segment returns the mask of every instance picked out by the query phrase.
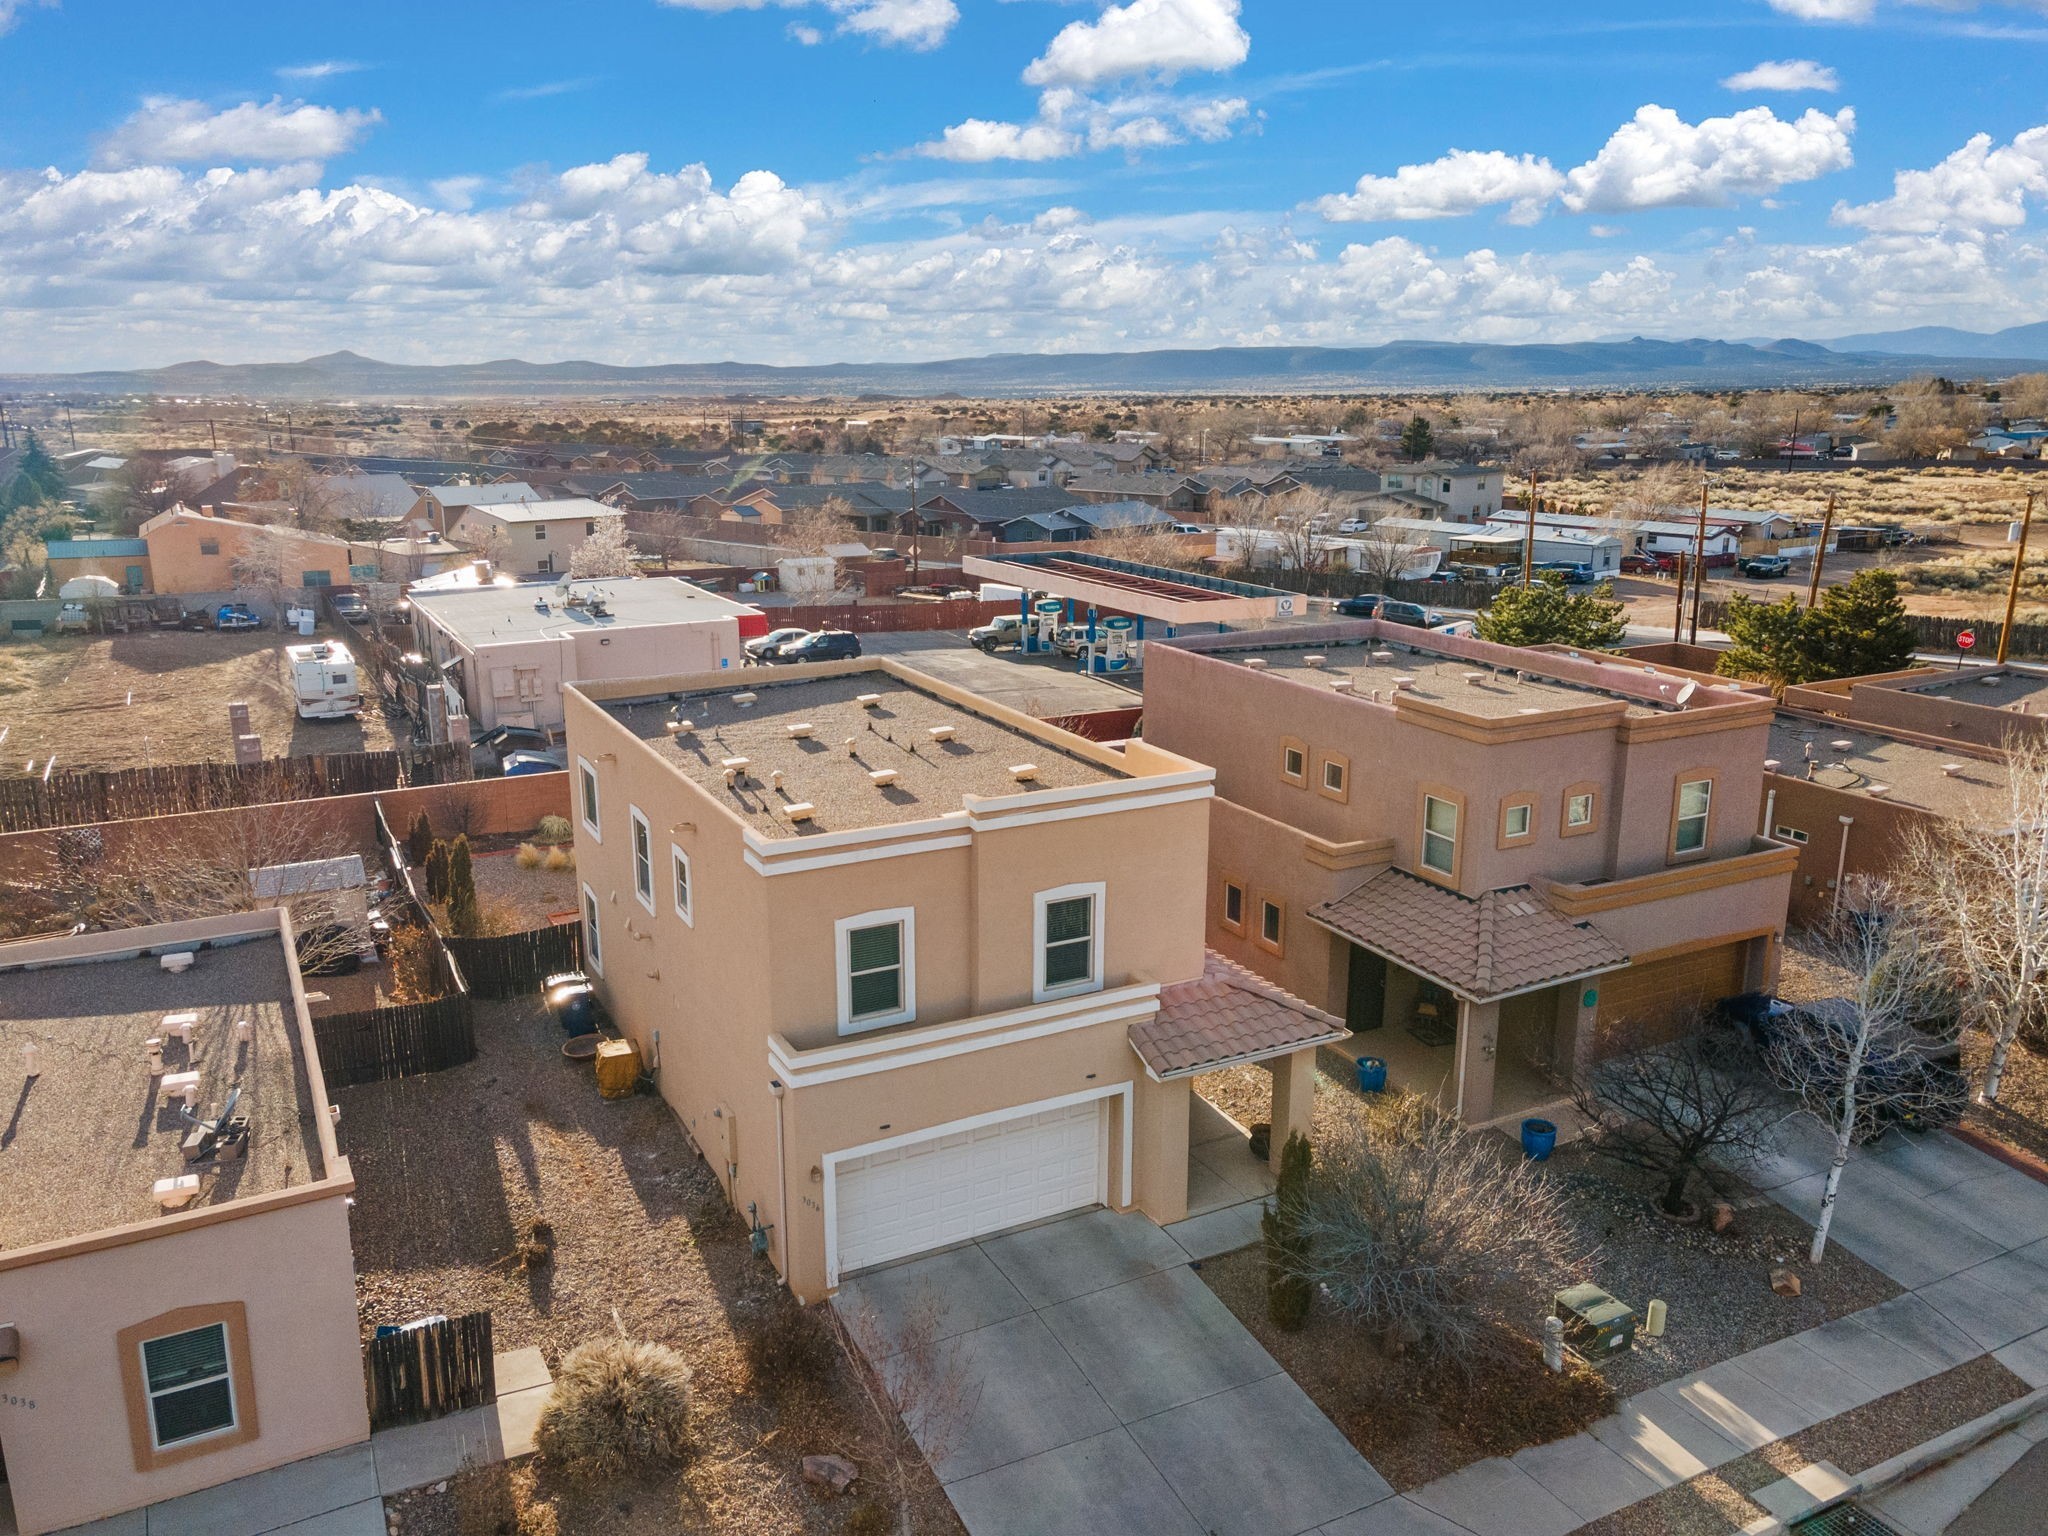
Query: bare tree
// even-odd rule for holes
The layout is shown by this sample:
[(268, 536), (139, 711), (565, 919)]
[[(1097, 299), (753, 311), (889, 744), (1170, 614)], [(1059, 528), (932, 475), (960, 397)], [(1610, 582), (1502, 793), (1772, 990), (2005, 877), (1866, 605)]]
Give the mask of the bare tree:
[(1355, 1120), (1319, 1136), (1315, 1165), (1297, 1222), (1298, 1241), (1278, 1256), (1352, 1321), (1379, 1333), (1386, 1349), (1409, 1349), (1468, 1373), (1516, 1348), (1527, 1336), (1501, 1308), (1507, 1295), (1544, 1295), (1584, 1257), (1559, 1184), (1415, 1100), (1380, 1121)]
[(633, 577), (638, 574), (635, 551), (628, 537), (623, 516), (609, 516), (598, 519), (596, 530), (585, 538), (570, 554), (567, 574), (572, 579), (615, 578)]
[(282, 624), (286, 593), (302, 586), (302, 560), (295, 541), (287, 535), (266, 530), (253, 529), (240, 534), (238, 546), (229, 559), (230, 578), (236, 589), (254, 591), (269, 605), (273, 619)]
[(506, 562), (510, 544), (509, 534), (505, 526), (493, 519), (464, 517), (456, 526), (452, 540), (468, 551), (475, 560), (488, 563), (495, 571)]
[(853, 507), (844, 497), (833, 495), (818, 503), (799, 506), (785, 511), (782, 522), (771, 529), (775, 545), (794, 555), (815, 557), (826, 555), (833, 546), (858, 542), (860, 538)]
[[(936, 1468), (960, 1447), (980, 1408), (982, 1383), (965, 1365), (962, 1336), (944, 1336), (945, 1304), (941, 1298), (926, 1292), (912, 1301), (892, 1330), (866, 1305), (832, 1313), (855, 1369), (854, 1373), (879, 1428), (864, 1457), (880, 1468), (896, 1510), (900, 1536), (912, 1536), (914, 1495), (926, 1466)], [(897, 1418), (913, 1443), (906, 1446), (890, 1422)]]
[(1920, 824), (1909, 834), (1901, 867), (1908, 871), (1909, 895), (1927, 917), (1926, 940), (1945, 968), (1962, 1005), (1964, 1025), (1982, 1031), (1990, 1041), (1990, 1057), (1979, 1097), (1986, 1104), (1997, 1101), (2012, 1046), (2024, 1037), (2048, 1051), (2048, 738), (2013, 736), (2005, 747), (2006, 800), (1995, 818), (1945, 818)]
[(1908, 382), (1894, 399), (1894, 419), (1886, 441), (1901, 454), (1914, 457), (1932, 457), (1943, 449), (1960, 445), (1982, 424), (1980, 399), (1941, 379), (1921, 379)]
[(1808, 1260), (1817, 1265), (1823, 1257), (1845, 1169), (1855, 1144), (1875, 1138), (1897, 1119), (1929, 1124), (1959, 1116), (1965, 1096), (1959, 1080), (1933, 1065), (1927, 1053), (1928, 1037), (1916, 1026), (1947, 1011), (1940, 966), (1925, 939), (1923, 920), (1885, 881), (1867, 882), (1812, 942), (1818, 958), (1845, 977), (1846, 995), (1782, 1012), (1770, 1020), (1766, 1059), (1772, 1074), (1831, 1135), (1833, 1143)]
[(1359, 547), (1356, 567), (1360, 574), (1377, 579), (1383, 583), (1399, 579), (1417, 560), (1416, 546), (1398, 530), (1388, 527), (1382, 519), (1362, 533), (1344, 536)]
[(1595, 1154), (1661, 1181), (1660, 1208), (1674, 1217), (1685, 1210), (1688, 1192), (1697, 1180), (1719, 1189), (1723, 1165), (1752, 1160), (1768, 1148), (1772, 1123), (1783, 1113), (1769, 1081), (1756, 1070), (1729, 1033), (1708, 1027), (1695, 1011), (1678, 1019), (1676, 1039), (1652, 1043), (1639, 1033), (1612, 1056), (1584, 1073), (1573, 1089), (1574, 1103), (1589, 1121), (1588, 1143)]
[(1327, 494), (1317, 488), (1278, 496), (1233, 498), (1225, 504), (1221, 517), (1221, 525), (1242, 530), (1241, 562), (1247, 566), (1276, 566), (1280, 569), (1314, 573), (1327, 569), (1332, 556), (1327, 536), (1338, 520)]
[(668, 568), (683, 551), (685, 541), (693, 532), (691, 521), (678, 511), (660, 510), (640, 514), (641, 532), (651, 551), (661, 559), (664, 569)]

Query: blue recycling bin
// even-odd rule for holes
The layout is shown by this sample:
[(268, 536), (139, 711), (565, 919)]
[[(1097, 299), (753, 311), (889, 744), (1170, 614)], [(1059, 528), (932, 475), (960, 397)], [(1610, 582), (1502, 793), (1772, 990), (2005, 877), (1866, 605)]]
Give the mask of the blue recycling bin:
[(1363, 1093), (1381, 1093), (1386, 1089), (1388, 1076), (1387, 1065), (1383, 1059), (1371, 1056), (1363, 1056), (1357, 1060), (1357, 1079), (1359, 1090)]

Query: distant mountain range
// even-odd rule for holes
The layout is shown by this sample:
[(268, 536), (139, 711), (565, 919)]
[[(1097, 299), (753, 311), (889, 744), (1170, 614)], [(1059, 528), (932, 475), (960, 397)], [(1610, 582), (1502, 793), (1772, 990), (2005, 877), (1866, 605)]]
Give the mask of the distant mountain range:
[(293, 363), (222, 364), (202, 360), (147, 370), (0, 376), (0, 390), (29, 393), (219, 395), (305, 399), (619, 396), (1014, 395), (1126, 392), (1312, 391), (1351, 388), (1749, 387), (1882, 382), (1920, 371), (1997, 375), (2048, 365), (2048, 321), (1986, 335), (1934, 327), (1840, 339), (1828, 344), (1792, 339), (1750, 342), (1649, 339), (1522, 345), (1403, 341), (1368, 347), (1245, 347), (1117, 353), (1009, 354), (921, 362), (776, 366), (734, 362), (624, 366), (588, 361), (533, 363), (515, 359), (444, 365), (393, 364), (342, 351)]

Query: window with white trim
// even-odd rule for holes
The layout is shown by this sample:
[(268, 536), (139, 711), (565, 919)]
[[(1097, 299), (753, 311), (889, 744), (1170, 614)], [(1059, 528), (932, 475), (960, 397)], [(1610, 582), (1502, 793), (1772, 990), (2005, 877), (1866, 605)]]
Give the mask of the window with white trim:
[(1713, 783), (1709, 778), (1682, 783), (1679, 789), (1673, 843), (1674, 852), (1682, 854), (1700, 851), (1706, 847)]
[(1421, 862), (1424, 868), (1446, 875), (1453, 875), (1455, 871), (1458, 830), (1458, 806), (1453, 801), (1432, 795), (1425, 795)]
[(600, 819), (601, 805), (598, 776), (592, 764), (579, 756), (577, 761), (580, 791), (580, 803), (581, 817), (585, 828), (601, 841), (601, 824)]
[(1533, 805), (1526, 803), (1517, 803), (1506, 807), (1502, 835), (1510, 840), (1528, 837), (1532, 825)]
[(1259, 941), (1267, 947), (1277, 949), (1282, 942), (1284, 929), (1284, 914), (1280, 905), (1270, 900), (1262, 900)]
[(1565, 823), (1568, 830), (1588, 827), (1593, 823), (1595, 798), (1593, 792), (1582, 792), (1569, 795), (1565, 803)]
[(238, 1424), (230, 1367), (227, 1325), (217, 1322), (187, 1331), (143, 1341), (140, 1346), (153, 1447), (161, 1449), (231, 1430)]
[(1034, 895), (1034, 1001), (1043, 1001), (1096, 990), (1102, 986), (1102, 933), (1105, 887), (1101, 882), (1066, 886)]
[(634, 890), (636, 897), (649, 913), (655, 912), (654, 891), (654, 868), (652, 856), (651, 828), (643, 812), (636, 806), (629, 805)]
[(914, 909), (905, 908), (876, 911), (841, 920), (836, 924), (839, 1024), (842, 1034), (914, 1021), (916, 1011), (914, 955)]
[(583, 933), (585, 961), (591, 971), (600, 975), (603, 971), (600, 922), (600, 904), (592, 888), (586, 884), (582, 887)]
[(1322, 766), (1323, 788), (1328, 792), (1341, 795), (1346, 789), (1346, 764), (1339, 759), (1325, 759)]
[(672, 844), (671, 849), (672, 879), (672, 897), (675, 913), (687, 924), (693, 924), (691, 869), (689, 856)]
[(1803, 845), (1809, 843), (1809, 835), (1806, 831), (1780, 824), (1774, 827), (1774, 836), (1780, 840)]

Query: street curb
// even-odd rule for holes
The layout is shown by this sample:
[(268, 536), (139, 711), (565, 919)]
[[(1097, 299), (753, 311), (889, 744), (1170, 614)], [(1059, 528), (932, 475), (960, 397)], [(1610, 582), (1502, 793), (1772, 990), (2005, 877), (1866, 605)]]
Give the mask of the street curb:
[[(2048, 1386), (2033, 1391), (1899, 1455), (1879, 1463), (1854, 1478), (1846, 1489), (1829, 1499), (1819, 1501), (1795, 1518), (1802, 1521), (1827, 1509), (1868, 1496), (1955, 1459), (2048, 1408)], [(1786, 1536), (1790, 1524), (1773, 1516), (1765, 1516), (1742, 1527), (1740, 1536)]]
[(1950, 1135), (2008, 1167), (2039, 1182), (2048, 1184), (2048, 1163), (2006, 1143), (1987, 1133), (1967, 1125), (1956, 1125), (1947, 1129)]

